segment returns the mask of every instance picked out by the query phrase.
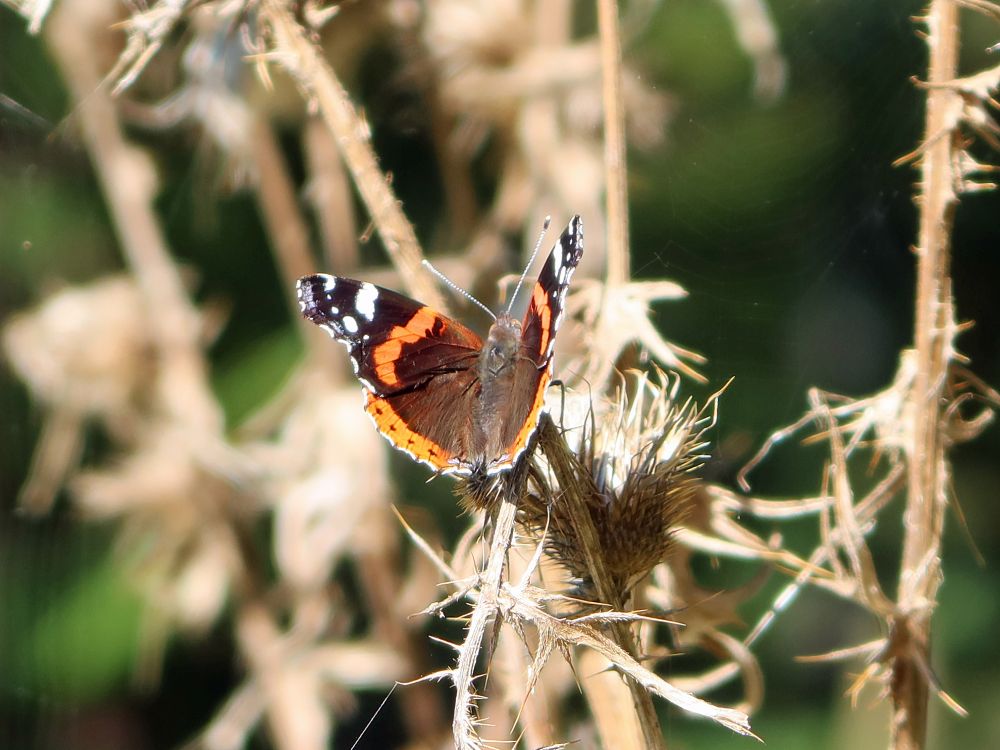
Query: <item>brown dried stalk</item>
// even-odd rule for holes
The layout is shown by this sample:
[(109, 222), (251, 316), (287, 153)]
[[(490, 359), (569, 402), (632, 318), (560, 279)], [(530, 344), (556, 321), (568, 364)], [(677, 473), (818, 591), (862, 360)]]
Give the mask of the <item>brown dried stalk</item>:
[[(546, 453), (563, 494), (562, 502), (586, 561), (598, 600), (617, 608), (624, 605), (600, 551), (600, 539), (591, 517), (581, 499), (597, 494), (596, 487), (584, 486), (586, 474), (573, 464), (573, 455), (560, 448), (564, 440), (550, 419), (544, 419), (540, 428), (540, 442), (546, 446)], [(611, 693), (610, 697), (603, 697), (599, 694), (590, 696), (592, 703), (601, 703), (609, 699), (626, 710), (617, 717), (619, 723), (629, 724), (634, 721), (638, 736), (647, 748), (663, 747), (663, 737), (650, 694), (638, 683), (629, 680), (624, 684), (617, 680), (603, 680), (596, 684), (589, 681), (584, 683), (585, 690)], [(627, 624), (618, 622), (613, 629), (615, 640), (623, 649), (633, 654), (637, 653), (637, 643)], [(600, 723), (599, 728), (606, 739), (621, 735), (621, 727), (612, 723)], [(624, 687), (631, 697), (631, 706), (619, 696), (615, 697)]]
[[(930, 665), (930, 621), (941, 580), (940, 551), (950, 472), (945, 454), (946, 444), (943, 395), (953, 357), (952, 337), (955, 312), (951, 292), (950, 267), (951, 232), (961, 176), (954, 171), (959, 135), (947, 118), (960, 94), (944, 88), (930, 88), (927, 95), (925, 142), (932, 143), (922, 157), (919, 232), (917, 247), (917, 280), (915, 333), (916, 377), (909, 397), (914, 422), (908, 451), (906, 507), (904, 517), (904, 541), (897, 597), (898, 615), (891, 622), (889, 652), (893, 654), (891, 688), (893, 709), (891, 746), (899, 750), (916, 750), (925, 746)], [(950, 81), (956, 77), (959, 45), (958, 4), (953, 0), (932, 0), (927, 15), (929, 59), (928, 80), (932, 85)]]
[(622, 89), (622, 63), (617, 0), (597, 0), (602, 74), (602, 94), (604, 113), (604, 165), (606, 177), (606, 207), (608, 231), (608, 257), (607, 280), (609, 285), (616, 286), (626, 283), (630, 279), (629, 260), (628, 200), (626, 177), (627, 173), (625, 139), (625, 116)]
[(378, 163), (370, 143), (370, 132), (367, 125), (356, 111), (346, 91), (316, 45), (292, 15), (287, 4), (276, 0), (263, 0), (261, 7), (261, 22), (270, 30), (272, 49), (266, 57), (280, 64), (296, 81), (310, 101), (314, 102), (327, 125), (334, 134), (357, 189), (365, 202), (374, 225), (409, 291), (426, 304), (440, 310), (447, 310), (444, 298), (421, 266), (424, 255), (414, 232)]
[(300, 210), (295, 187), (284, 161), (278, 141), (269, 123), (259, 117), (253, 123), (252, 152), (258, 175), (254, 190), (260, 212), (273, 248), (290, 312), (304, 332), (312, 327), (298, 312), (298, 304), (294, 292), (296, 279), (314, 271), (315, 266), (310, 248), (309, 231), (305, 219)]

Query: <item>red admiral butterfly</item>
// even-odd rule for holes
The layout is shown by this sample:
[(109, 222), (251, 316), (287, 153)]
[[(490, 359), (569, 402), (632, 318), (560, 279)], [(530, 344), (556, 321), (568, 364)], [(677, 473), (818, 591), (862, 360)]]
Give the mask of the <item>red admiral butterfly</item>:
[(511, 468), (536, 429), (551, 372), (554, 338), (562, 318), (568, 285), (583, 252), (583, 233), (581, 217), (575, 215), (554, 246), (534, 286), (527, 313), (520, 323), (505, 311), (497, 317), (485, 341), (462, 324), (400, 294), (368, 283), (321, 273), (303, 277), (296, 284), (301, 313), (348, 348), (354, 369), (366, 392), (365, 408), (379, 430), (394, 446), (441, 473), (492, 474)]

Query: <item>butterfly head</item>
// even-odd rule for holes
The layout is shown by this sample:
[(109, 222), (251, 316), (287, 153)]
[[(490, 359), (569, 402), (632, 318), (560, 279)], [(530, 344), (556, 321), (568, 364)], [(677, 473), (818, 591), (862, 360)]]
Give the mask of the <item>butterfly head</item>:
[(488, 378), (495, 379), (506, 371), (511, 370), (516, 362), (520, 351), (522, 328), (521, 322), (505, 312), (499, 315), (496, 321), (491, 327), (480, 356), (480, 379)]

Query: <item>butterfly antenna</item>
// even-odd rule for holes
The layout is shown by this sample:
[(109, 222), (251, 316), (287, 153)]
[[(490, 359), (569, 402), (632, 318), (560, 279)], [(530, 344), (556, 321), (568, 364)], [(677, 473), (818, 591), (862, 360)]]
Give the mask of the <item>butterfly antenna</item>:
[(495, 321), (497, 319), (495, 314), (486, 306), (468, 292), (453, 282), (431, 264), (427, 259), (422, 259), (422, 265), (435, 275), (453, 290), (482, 309)]
[(542, 230), (537, 240), (531, 255), (520, 277), (509, 302), (506, 312), (509, 314), (519, 291), (538, 253), (551, 222), (551, 216), (546, 216), (544, 221)]

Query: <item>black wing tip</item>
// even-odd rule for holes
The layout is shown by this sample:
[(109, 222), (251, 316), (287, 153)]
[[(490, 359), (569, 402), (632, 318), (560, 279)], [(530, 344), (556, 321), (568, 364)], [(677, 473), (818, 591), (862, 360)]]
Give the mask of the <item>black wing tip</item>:
[(303, 316), (318, 324), (324, 321), (325, 317), (319, 309), (321, 302), (328, 299), (332, 286), (330, 282), (334, 277), (324, 274), (311, 274), (299, 278), (296, 284), (296, 291), (300, 310)]
[(583, 224), (581, 215), (574, 215), (570, 220), (560, 239), (560, 242), (565, 252), (566, 260), (573, 265), (578, 264), (584, 251)]
[(330, 278), (334, 278), (326, 274), (316, 273), (303, 276), (298, 279), (296, 283), (296, 289), (299, 294), (315, 289), (317, 286), (325, 288)]

